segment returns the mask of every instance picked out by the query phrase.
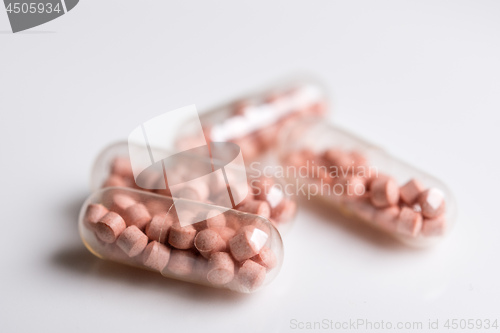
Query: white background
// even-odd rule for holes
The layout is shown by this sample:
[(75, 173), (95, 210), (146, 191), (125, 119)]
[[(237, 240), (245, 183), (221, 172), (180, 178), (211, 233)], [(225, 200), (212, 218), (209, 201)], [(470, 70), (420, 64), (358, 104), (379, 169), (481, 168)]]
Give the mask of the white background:
[[(447, 319), (500, 319), (499, 254), (500, 246), (498, 144), (500, 137), (500, 1), (245, 1), (201, 1), (195, 2), (83, 0), (71, 12), (54, 21), (20, 34), (11, 34), (6, 12), (0, 8), (0, 73), (1, 217), (0, 332), (229, 332), (293, 332), (291, 321), (350, 320), (362, 319), (390, 322), (438, 320), (441, 327)], [(455, 192), (459, 208), (458, 223), (449, 238), (430, 250), (411, 250), (362, 226), (334, 218), (326, 211), (307, 206), (302, 208), (292, 231), (284, 236), (286, 258), (281, 273), (273, 283), (254, 295), (241, 295), (170, 280), (156, 274), (99, 260), (85, 249), (77, 233), (77, 212), (88, 193), (90, 167), (99, 150), (110, 142), (125, 138), (134, 127), (164, 111), (195, 103), (201, 110), (280, 77), (298, 72), (311, 73), (324, 81), (332, 96), (332, 120), (388, 150), (393, 154), (442, 179)]]

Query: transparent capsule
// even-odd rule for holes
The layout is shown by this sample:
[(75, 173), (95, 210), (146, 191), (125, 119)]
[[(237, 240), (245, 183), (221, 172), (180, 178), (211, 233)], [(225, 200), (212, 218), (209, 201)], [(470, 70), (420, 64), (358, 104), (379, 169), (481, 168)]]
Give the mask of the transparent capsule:
[[(278, 83), (262, 90), (236, 98), (229, 102), (209, 110), (200, 116), (201, 123), (205, 137), (208, 142), (232, 142), (240, 146), (246, 164), (251, 163), (276, 147), (278, 135), (286, 125), (297, 121), (305, 117), (321, 116), (327, 113), (327, 97), (324, 89), (320, 84), (312, 80), (288, 80), (282, 83)], [(194, 137), (194, 131), (189, 130), (191, 124), (187, 124), (181, 128), (183, 133), (178, 142), (179, 146), (190, 146), (191, 142), (200, 139)]]
[(456, 215), (456, 204), (453, 196), (447, 187), (439, 180), (401, 161), (375, 146), (335, 126), (318, 119), (310, 119), (289, 128), (280, 139), (280, 159), (287, 179), (298, 187), (305, 186), (308, 195), (320, 200), (348, 217), (361, 220), (385, 232), (410, 245), (423, 246), (433, 244), (444, 236), (452, 228)]
[(79, 218), (79, 229), (82, 240), (89, 250), (98, 257), (159, 272), (164, 276), (219, 288), (225, 288), (244, 293), (254, 292), (274, 279), (280, 269), (283, 258), (283, 247), (280, 234), (269, 221), (261, 216), (189, 200), (181, 200), (184, 207), (189, 207), (194, 223), (187, 219), (180, 220), (177, 213), (178, 202), (169, 197), (127, 188), (110, 187), (97, 191), (89, 196), (81, 210)]
[[(227, 190), (227, 180), (220, 175), (216, 175), (206, 184), (199, 183), (183, 190), (182, 197), (202, 202), (216, 204), (234, 208), (241, 211), (260, 215), (269, 220), (283, 233), (289, 230), (296, 215), (297, 205), (295, 197), (288, 195), (284, 189), (284, 180), (263, 176), (247, 168), (246, 179), (248, 186), (248, 195), (239, 203), (221, 201), (221, 197)], [(149, 185), (164, 180), (162, 169), (150, 169), (147, 174), (147, 178), (143, 178), (141, 183), (142, 187), (138, 186), (135, 180), (129, 156), (142, 148), (123, 141), (108, 146), (100, 153), (95, 161), (92, 169), (90, 186), (92, 191), (108, 187), (126, 187), (172, 197), (169, 187), (161, 188)], [(187, 182), (195, 175), (201, 175), (210, 169), (222, 166), (222, 162), (215, 159), (207, 160), (194, 153), (187, 153), (181, 161), (175, 159), (165, 162), (172, 164), (171, 172), (167, 177), (169, 184)]]

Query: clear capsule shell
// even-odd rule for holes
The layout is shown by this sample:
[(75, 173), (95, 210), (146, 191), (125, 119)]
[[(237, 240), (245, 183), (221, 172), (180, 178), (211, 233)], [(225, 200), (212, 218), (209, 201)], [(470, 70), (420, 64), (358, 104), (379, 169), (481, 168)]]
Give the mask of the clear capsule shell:
[[(315, 80), (307, 79), (291, 79), (271, 85), (255, 92), (241, 96), (219, 106), (212, 108), (200, 115), (200, 119), (204, 136), (208, 142), (233, 142), (241, 147), (245, 163), (249, 164), (276, 148), (278, 135), (286, 125), (299, 121), (304, 117), (321, 116), (327, 114), (328, 104), (327, 95), (322, 85)], [(188, 123), (180, 128), (182, 132), (179, 136), (178, 147), (191, 146), (191, 142), (198, 140), (194, 136), (195, 131), (190, 131), (194, 126)]]
[[(290, 230), (297, 212), (296, 198), (287, 194), (284, 190), (284, 180), (259, 175), (247, 168), (248, 195), (241, 203), (232, 208), (238, 210), (258, 214), (270, 220), (282, 233)], [(168, 196), (172, 196), (168, 187), (164, 189), (149, 189), (154, 186), (139, 187), (135, 181), (129, 156), (141, 148), (123, 141), (112, 144), (104, 148), (96, 159), (92, 168), (90, 186), (92, 191), (108, 187), (126, 187)], [(211, 163), (216, 166), (223, 162), (215, 160), (208, 161), (201, 156), (187, 154), (188, 161), (183, 161), (183, 165), (188, 164), (190, 169), (179, 167), (177, 172), (171, 176), (175, 176), (180, 183), (190, 176), (193, 172), (200, 174), (204, 164)], [(225, 191), (225, 182), (222, 178), (219, 184), (212, 184), (208, 189), (208, 197), (202, 201), (215, 203), (220, 191), (221, 183)], [(147, 175), (151, 182), (156, 182), (163, 176), (160, 171), (153, 170)], [(149, 180), (145, 180), (144, 184), (148, 185)]]
[(88, 197), (81, 210), (79, 218), (79, 231), (84, 244), (92, 253), (101, 258), (158, 272), (167, 277), (244, 293), (253, 292), (272, 281), (279, 272), (283, 258), (283, 247), (280, 234), (268, 220), (260, 216), (221, 207), (188, 200), (181, 200), (184, 208), (189, 207), (191, 214), (200, 222), (192, 223), (185, 219), (180, 220), (177, 214), (178, 201), (174, 202), (172, 198), (133, 189), (110, 187), (97, 191)]
[(387, 153), (378, 147), (345, 131), (321, 119), (314, 118), (289, 127), (280, 137), (280, 160), (287, 179), (297, 187), (303, 185), (307, 190), (310, 197), (317, 199), (348, 217), (362, 221), (387, 233), (407, 244), (419, 247), (431, 245), (443, 238), (452, 229), (456, 216), (456, 204), (452, 193), (441, 181)]

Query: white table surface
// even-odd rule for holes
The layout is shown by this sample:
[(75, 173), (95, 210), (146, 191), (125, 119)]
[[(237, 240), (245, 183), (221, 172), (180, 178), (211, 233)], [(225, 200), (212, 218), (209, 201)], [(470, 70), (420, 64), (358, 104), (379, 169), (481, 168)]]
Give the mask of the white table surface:
[[(83, 0), (68, 15), (23, 33), (11, 34), (6, 12), (0, 8), (0, 73), (1, 217), (0, 332), (237, 332), (294, 332), (294, 322), (369, 320), (375, 322), (423, 322), (424, 332), (430, 320), (439, 320), (441, 329), (447, 319), (500, 319), (499, 214), (500, 66), (500, 1), (249, 1), (201, 1), (195, 2), (111, 1)], [(281, 273), (272, 284), (254, 295), (241, 295), (170, 280), (156, 274), (100, 260), (86, 250), (79, 238), (76, 221), (81, 204), (88, 194), (89, 170), (98, 151), (110, 142), (124, 138), (135, 126), (163, 111), (194, 103), (201, 110), (277, 78), (297, 72), (311, 73), (324, 81), (332, 94), (333, 120), (412, 164), (442, 179), (456, 194), (459, 210), (457, 225), (450, 236), (431, 250), (414, 250), (309, 205), (302, 206), (292, 231), (284, 236), (285, 260)]]

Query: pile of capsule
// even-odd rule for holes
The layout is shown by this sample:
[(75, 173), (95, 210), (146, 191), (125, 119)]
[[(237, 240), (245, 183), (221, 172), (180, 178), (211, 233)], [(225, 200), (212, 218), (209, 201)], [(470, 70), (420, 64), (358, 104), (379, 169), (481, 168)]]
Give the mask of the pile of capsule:
[(203, 215), (198, 222), (181, 226), (172, 199), (129, 189), (107, 188), (97, 193), (87, 205), (83, 217), (83, 227), (81, 231), (88, 246), (101, 257), (142, 267), (159, 272), (163, 275), (218, 287), (224, 287), (242, 292), (252, 292), (263, 284), (268, 273), (278, 266), (282, 256), (277, 232), (266, 219), (256, 215), (240, 213), (232, 210), (220, 213), (216, 208), (193, 202), (193, 211)]
[[(150, 186), (146, 189), (137, 187), (130, 161), (131, 147), (126, 141), (107, 147), (95, 162), (92, 177), (92, 188), (94, 192), (87, 200), (80, 213), (79, 226), (81, 236), (88, 249), (99, 257), (160, 272), (164, 276), (245, 293), (252, 292), (273, 280), (280, 270), (283, 258), (283, 248), (280, 232), (289, 228), (296, 213), (296, 201), (287, 189), (301, 183), (342, 189), (341, 193), (319, 194), (315, 196), (337, 211), (368, 223), (409, 244), (418, 246), (430, 244), (448, 232), (453, 222), (455, 210), (453, 197), (446, 187), (438, 180), (402, 162), (379, 149), (326, 122), (324, 118), (327, 108), (326, 95), (318, 85), (307, 82), (280, 85), (240, 98), (200, 115), (202, 131), (189, 132), (189, 128), (200, 128), (197, 119), (181, 128), (183, 132), (176, 136), (176, 151), (188, 151), (203, 139), (205, 143), (232, 142), (239, 146), (245, 163), (267, 158), (266, 153), (271, 151), (280, 157), (279, 166), (310, 169), (306, 175), (293, 179), (287, 176), (282, 179), (257, 176), (247, 173), (248, 193), (244, 200), (229, 210), (214, 204), (221, 196), (232, 193), (227, 179), (211, 179), (209, 184), (189, 185), (191, 178), (186, 169), (196, 166), (196, 161), (165, 177), (161, 171), (152, 172), (146, 177), (147, 182), (169, 182), (172, 175), (174, 187), (183, 184), (180, 197), (192, 212), (192, 223), (179, 219), (169, 187)], [(356, 169), (362, 167), (369, 170), (372, 165), (384, 171), (361, 176), (356, 173), (345, 173), (334, 177), (327, 171), (333, 167), (339, 169)]]

